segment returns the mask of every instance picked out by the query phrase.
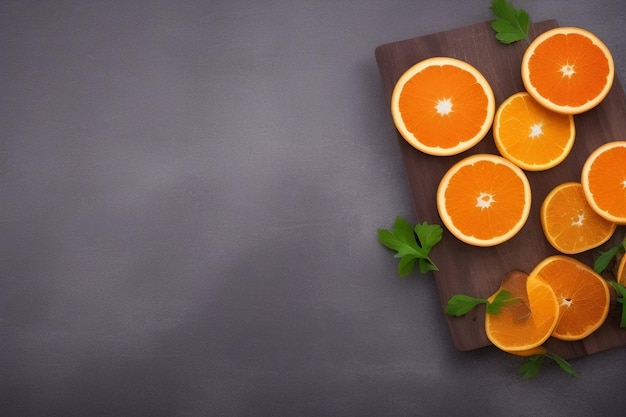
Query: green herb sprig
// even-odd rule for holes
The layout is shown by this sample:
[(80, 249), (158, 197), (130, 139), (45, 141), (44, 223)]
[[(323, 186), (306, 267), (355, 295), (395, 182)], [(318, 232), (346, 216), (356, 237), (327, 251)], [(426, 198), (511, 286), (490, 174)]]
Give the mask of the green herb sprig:
[(606, 251), (599, 251), (600, 255), (594, 262), (594, 270), (598, 273), (602, 273), (608, 266), (613, 259), (617, 254), (626, 250), (626, 237), (622, 242), (612, 247)]
[(441, 226), (424, 222), (413, 227), (408, 221), (398, 216), (392, 230), (378, 229), (378, 238), (380, 243), (386, 247), (397, 252), (393, 257), (400, 258), (398, 272), (399, 276), (406, 276), (411, 273), (416, 262), (418, 263), (420, 272), (424, 274), (430, 271), (437, 271), (438, 268), (429, 256), (430, 251), (435, 245), (441, 241), (443, 234), (443, 230)]
[(563, 371), (575, 377), (579, 375), (574, 370), (570, 363), (561, 357), (553, 353), (549, 352), (548, 353), (529, 356), (519, 369), (520, 373), (524, 379), (528, 379), (537, 375), (541, 369), (545, 358), (551, 359), (557, 363)]
[(486, 304), (486, 312), (489, 314), (497, 314), (503, 306), (514, 302), (521, 301), (521, 299), (512, 297), (512, 294), (506, 290), (500, 290), (490, 303), (488, 299), (472, 297), (467, 295), (459, 294), (453, 296), (449, 299), (445, 309), (445, 314), (456, 316), (461, 316), (467, 313), (480, 304)]
[(622, 311), (621, 310), (620, 328), (626, 328), (626, 287), (614, 281), (609, 281), (609, 283), (615, 290), (618, 296), (616, 300), (621, 305)]
[[(624, 253), (626, 250), (626, 237), (624, 240), (618, 244), (610, 248), (606, 251), (600, 251), (598, 257), (594, 262), (594, 270), (600, 274), (604, 272), (618, 253)], [(621, 306), (622, 312), (621, 310), (620, 328), (626, 328), (626, 287), (614, 281), (609, 281), (610, 284), (616, 292), (618, 296), (616, 300)]]
[(497, 18), (491, 22), (491, 26), (496, 32), (496, 38), (501, 42), (505, 44), (510, 44), (523, 39), (530, 43), (528, 35), (530, 20), (528, 13), (522, 9), (517, 9), (505, 0), (494, 0), (491, 5), (490, 9)]

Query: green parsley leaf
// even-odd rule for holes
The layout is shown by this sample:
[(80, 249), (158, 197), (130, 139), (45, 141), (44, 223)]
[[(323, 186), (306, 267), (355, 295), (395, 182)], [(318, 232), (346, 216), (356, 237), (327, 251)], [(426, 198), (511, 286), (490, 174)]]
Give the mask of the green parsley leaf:
[(497, 293), (492, 302), (487, 304), (486, 311), (489, 314), (498, 314), (500, 310), (504, 305), (508, 304), (513, 301), (521, 301), (520, 299), (516, 299), (512, 298), (512, 294), (506, 290), (502, 290)]
[(528, 31), (530, 22), (530, 18), (527, 12), (522, 9), (517, 9), (505, 0), (494, 0), (490, 8), (497, 18), (491, 22), (491, 26), (496, 32), (496, 39), (505, 44), (509, 44), (524, 39), (529, 43)]
[(513, 298), (510, 292), (506, 290), (502, 290), (497, 293), (492, 302), (489, 302), (488, 299), (481, 298), (477, 298), (462, 294), (458, 294), (453, 296), (449, 299), (445, 309), (445, 314), (456, 316), (461, 316), (467, 313), (480, 304), (486, 304), (486, 312), (489, 314), (498, 314), (503, 305), (521, 300)]
[(422, 247), (427, 248), (431, 248), (433, 247), (442, 240), (443, 230), (441, 226), (434, 224), (429, 224), (426, 222), (416, 225), (414, 229), (415, 233), (417, 236)]
[(379, 242), (388, 248), (397, 252), (393, 257), (400, 258), (398, 269), (399, 276), (405, 276), (411, 273), (414, 267), (417, 261), (422, 275), (433, 270), (439, 270), (429, 256), (430, 251), (435, 245), (441, 241), (443, 234), (443, 230), (441, 226), (425, 222), (417, 225), (413, 228), (409, 222), (398, 216), (392, 230), (378, 229), (378, 236)]
[(417, 257), (410, 255), (406, 255), (400, 259), (398, 266), (398, 275), (401, 276), (405, 276), (409, 275), (412, 271), (414, 267)]
[(519, 371), (523, 378), (526, 379), (532, 378), (538, 374), (542, 366), (544, 355), (534, 355), (527, 358), (525, 362), (520, 366)]
[(429, 272), (430, 271), (437, 271), (438, 269), (437, 267), (431, 260), (423, 258), (420, 258), (416, 261), (418, 261), (419, 269), (421, 274), (425, 274)]
[(528, 379), (537, 375), (541, 369), (544, 359), (547, 358), (551, 359), (556, 362), (563, 371), (573, 376), (578, 376), (571, 365), (571, 364), (561, 357), (551, 352), (547, 352), (549, 353), (529, 356), (519, 369), (521, 374), (524, 379)]
[(595, 260), (594, 265), (594, 270), (599, 273), (601, 273), (607, 268), (611, 261), (619, 251), (622, 245), (615, 246), (606, 251), (600, 251), (600, 256)]
[(449, 299), (445, 309), (445, 313), (449, 315), (457, 316), (461, 316), (467, 313), (480, 304), (488, 304), (488, 299), (477, 298), (469, 296), (462, 294), (458, 294), (453, 296)]
[(626, 287), (614, 281), (609, 281), (609, 284), (614, 288), (617, 293), (618, 297), (616, 300), (621, 306), (622, 309), (620, 323), (620, 328), (626, 328)]
[(575, 377), (579, 375), (573, 370), (573, 368), (569, 362), (557, 355), (553, 353), (547, 353), (546, 356), (553, 360), (559, 365), (562, 370), (571, 375)]
[[(436, 224), (429, 224), (426, 222), (422, 222), (424, 223), (418, 224), (414, 227), (414, 231), (418, 238), (420, 246), (425, 249), (427, 249), (426, 256), (431, 248), (432, 248), (442, 240), (443, 234), (443, 228)], [(418, 259), (420, 273), (424, 274), (433, 270), (438, 270), (437, 266), (432, 261), (428, 256), (427, 256)]]
[(599, 251), (600, 255), (594, 262), (594, 270), (598, 273), (602, 273), (608, 266), (612, 260), (617, 254), (618, 252), (626, 250), (626, 237), (621, 243), (612, 247), (606, 251)]

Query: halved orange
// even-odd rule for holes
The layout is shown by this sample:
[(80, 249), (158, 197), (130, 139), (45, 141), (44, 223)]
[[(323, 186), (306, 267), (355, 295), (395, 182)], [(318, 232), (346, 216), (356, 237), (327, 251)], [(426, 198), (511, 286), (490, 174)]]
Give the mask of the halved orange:
[(593, 210), (587, 201), (581, 183), (567, 182), (557, 186), (546, 196), (540, 210), (540, 218), (544, 234), (551, 245), (560, 252), (567, 254), (576, 254), (599, 246), (609, 240), (616, 228), (616, 224), (603, 218)]
[(476, 246), (493, 246), (504, 242), (515, 236), (524, 225), (529, 215), (531, 204), (531, 191), (528, 179), (521, 169), (503, 157), (490, 154), (476, 154), (465, 158), (453, 165), (443, 176), (437, 189), (437, 208), (442, 221), (449, 231), (461, 241)]
[(570, 114), (577, 114), (587, 111), (596, 106), (604, 99), (610, 90), (614, 80), (614, 62), (610, 51), (600, 39), (589, 31), (575, 27), (559, 27), (547, 31), (537, 37), (528, 47), (523, 56), (521, 70), (522, 79), (526, 89), (540, 104), (555, 112)]
[[(524, 356), (528, 356), (545, 352), (541, 346), (552, 334), (557, 324), (559, 317), (559, 304), (556, 296), (550, 285), (537, 276), (529, 276), (525, 279), (528, 307), (530, 311), (530, 315), (521, 318), (515, 311), (516, 303), (504, 305), (497, 314), (485, 314), (485, 328), (488, 339), (497, 347), (507, 352)], [(487, 299), (492, 302), (497, 292)], [(513, 296), (519, 295), (511, 291)]]
[(405, 140), (415, 148), (427, 154), (442, 156), (458, 154), (470, 148), (482, 140), (491, 127), (495, 110), (495, 100), (493, 92), (487, 80), (475, 67), (464, 61), (447, 57), (435, 57), (421, 61), (410, 68), (400, 77), (393, 91), (391, 101), (391, 113), (396, 127)]
[(499, 106), (494, 118), (493, 131), (494, 141), (500, 154), (523, 169), (531, 171), (537, 171), (546, 170), (557, 165), (567, 157), (573, 147), (575, 136), (574, 116), (556, 113), (540, 105), (526, 92), (519, 92), (509, 97)]
[(568, 341), (583, 339), (599, 328), (604, 322), (608, 314), (610, 303), (610, 294), (609, 287), (606, 281), (590, 267), (575, 259), (564, 255), (555, 255), (545, 259), (537, 265), (529, 275), (529, 279), (534, 278), (539, 278), (548, 284), (556, 295), (560, 306), (559, 321), (551, 336), (558, 339)]
[(582, 168), (581, 181), (585, 195), (591, 207), (601, 216), (610, 221), (620, 224), (626, 224), (626, 141), (612, 141), (604, 144), (595, 149), (588, 157)]

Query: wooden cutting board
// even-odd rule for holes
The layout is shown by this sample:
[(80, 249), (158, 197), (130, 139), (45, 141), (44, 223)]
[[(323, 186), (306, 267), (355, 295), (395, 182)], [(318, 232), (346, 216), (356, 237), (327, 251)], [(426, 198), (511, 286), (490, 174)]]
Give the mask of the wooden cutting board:
[[(544, 198), (553, 187), (565, 181), (580, 181), (581, 166), (591, 151), (607, 141), (626, 139), (626, 98), (620, 81), (616, 78), (609, 95), (598, 107), (575, 117), (576, 139), (573, 149), (565, 161), (556, 167), (544, 172), (527, 172), (532, 191), (532, 205), (529, 218), (523, 229), (512, 239), (500, 245), (490, 248), (474, 247), (463, 243), (445, 231), (443, 241), (432, 250), (432, 257), (441, 270), (434, 274), (442, 308), (453, 294), (465, 294), (478, 297), (487, 297), (498, 288), (501, 280), (507, 272), (515, 269), (530, 272), (543, 258), (559, 253), (546, 241), (540, 224), (539, 209)], [(374, 51), (388, 102), (398, 78), (410, 67), (421, 60), (435, 56), (447, 56), (463, 60), (475, 66), (490, 82), (498, 105), (511, 95), (524, 89), (520, 72), (521, 60), (527, 44), (523, 41), (508, 45), (498, 43), (488, 21), (464, 27), (382, 45)], [(491, 132), (475, 147), (461, 154), (450, 157), (436, 157), (424, 154), (412, 147), (396, 132), (397, 138), (408, 178), (409, 189), (414, 206), (416, 221), (442, 224), (436, 209), (436, 190), (440, 179), (448, 168), (461, 159), (475, 153), (487, 153), (498, 154)], [(626, 329), (619, 329), (620, 310), (615, 302), (604, 325), (583, 341), (563, 342), (551, 339), (547, 343), (547, 347), (565, 358), (579, 357), (626, 344)], [(466, 351), (490, 345), (484, 331), (484, 308), (480, 307), (462, 317), (446, 316), (453, 343), (458, 350)], [(545, 31), (558, 26), (554, 19), (531, 24), (530, 39)], [(625, 237), (626, 227), (619, 227), (611, 240), (598, 250), (605, 250), (621, 241)], [(592, 250), (574, 257), (591, 266), (597, 250)]]

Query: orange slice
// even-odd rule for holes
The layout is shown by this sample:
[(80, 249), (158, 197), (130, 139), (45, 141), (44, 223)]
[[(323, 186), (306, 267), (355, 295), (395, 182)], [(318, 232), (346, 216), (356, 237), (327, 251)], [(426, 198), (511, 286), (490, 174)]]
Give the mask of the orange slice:
[(616, 228), (616, 224), (603, 218), (593, 210), (587, 201), (581, 183), (567, 182), (557, 186), (547, 195), (540, 209), (540, 218), (544, 234), (551, 245), (560, 252), (567, 254), (576, 254), (599, 246), (609, 240)]
[(529, 279), (534, 278), (539, 278), (548, 284), (556, 294), (560, 307), (558, 323), (551, 336), (561, 340), (570, 341), (583, 339), (599, 328), (604, 322), (608, 314), (610, 303), (610, 293), (608, 283), (591, 268), (575, 259), (564, 255), (555, 255), (545, 259), (537, 265), (529, 275)]
[(518, 233), (527, 220), (531, 205), (531, 192), (528, 179), (521, 169), (503, 157), (489, 154), (475, 154), (455, 163), (444, 175), (437, 189), (437, 208), (442, 221), (449, 231), (461, 241), (476, 246), (492, 246), (505, 242)]
[(544, 346), (538, 346), (533, 348), (525, 350), (519, 351), (511, 351), (507, 352), (518, 356), (520, 356), (527, 357), (536, 355), (540, 355), (549, 353), (549, 350)]
[(626, 141), (613, 141), (600, 146), (589, 155), (582, 169), (581, 181), (585, 195), (591, 207), (601, 216), (610, 221), (620, 224), (626, 224)]
[(555, 113), (540, 105), (527, 92), (520, 92), (511, 96), (500, 105), (494, 118), (493, 131), (494, 141), (500, 154), (525, 170), (536, 171), (546, 170), (559, 164), (567, 157), (573, 147), (575, 136), (574, 116)]
[(476, 68), (461, 60), (445, 57), (435, 57), (420, 62), (411, 67), (400, 77), (393, 91), (391, 101), (391, 113), (396, 127), (405, 140), (415, 148), (427, 154), (442, 156), (458, 154), (470, 148), (482, 140), (491, 127), (495, 110), (495, 100), (493, 92), (487, 80)]
[(521, 70), (522, 79), (526, 89), (540, 104), (555, 112), (570, 114), (577, 114), (587, 111), (596, 106), (606, 97), (614, 81), (614, 62), (610, 52), (604, 43), (593, 34), (586, 30), (574, 27), (559, 27), (545, 32), (536, 38), (528, 47), (523, 56)]
[[(485, 328), (488, 339), (497, 347), (507, 352), (523, 356), (529, 356), (546, 352), (541, 346), (551, 335), (557, 324), (559, 316), (559, 306), (557, 298), (551, 287), (538, 276), (528, 276), (525, 281), (528, 306), (531, 314), (522, 318), (515, 311), (517, 303), (504, 305), (498, 313), (485, 315)], [(497, 293), (487, 299), (492, 302)], [(515, 292), (511, 291), (513, 296)]]

